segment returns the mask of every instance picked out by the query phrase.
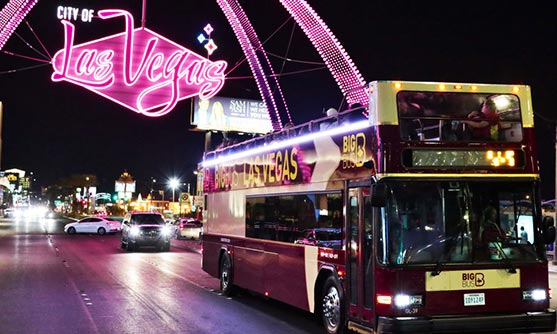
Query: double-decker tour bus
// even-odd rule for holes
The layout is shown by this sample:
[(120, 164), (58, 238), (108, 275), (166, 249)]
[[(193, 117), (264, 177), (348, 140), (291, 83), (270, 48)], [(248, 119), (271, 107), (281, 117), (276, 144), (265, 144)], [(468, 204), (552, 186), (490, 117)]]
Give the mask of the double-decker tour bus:
[(538, 163), (534, 137), (533, 110), (529, 86), (378, 81), (369, 84), (370, 107), (349, 110), (321, 119), (205, 153), (203, 164), (207, 216), (203, 236), (202, 268), (219, 279), (223, 293), (229, 295), (237, 288), (248, 289), (315, 314), (322, 318), (327, 333), (343, 333), (349, 330), (362, 333), (542, 332), (555, 330), (556, 312), (550, 308), (550, 294), (545, 246), (556, 238), (552, 218), (542, 219)]

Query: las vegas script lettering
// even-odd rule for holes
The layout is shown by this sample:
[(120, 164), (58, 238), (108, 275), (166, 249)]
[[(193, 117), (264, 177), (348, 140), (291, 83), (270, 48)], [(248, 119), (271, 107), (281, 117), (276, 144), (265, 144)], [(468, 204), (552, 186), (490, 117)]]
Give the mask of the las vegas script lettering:
[(71, 22), (63, 20), (65, 35), (64, 49), (57, 52), (52, 61), (54, 71), (51, 78), (55, 82), (66, 81), (83, 87), (118, 103), (141, 114), (152, 117), (162, 116), (172, 111), (178, 101), (197, 95), (206, 100), (216, 95), (224, 85), (225, 77), (224, 72), (228, 63), (224, 61), (211, 61), (145, 28), (134, 29), (133, 15), (123, 10), (114, 9), (98, 11), (99, 18), (106, 19), (125, 17), (125, 32), (74, 46), (75, 27)]

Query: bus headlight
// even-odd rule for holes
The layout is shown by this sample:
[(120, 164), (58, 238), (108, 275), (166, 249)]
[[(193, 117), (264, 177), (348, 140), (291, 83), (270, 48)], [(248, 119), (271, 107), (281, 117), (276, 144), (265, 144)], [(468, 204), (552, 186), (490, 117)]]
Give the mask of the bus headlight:
[(542, 301), (547, 299), (547, 294), (546, 290), (542, 289), (533, 289), (535, 290), (531, 290), (523, 291), (523, 300), (538, 301)]
[(394, 296), (394, 305), (399, 308), (405, 308), (409, 306), (419, 306), (423, 305), (423, 299), (421, 295), (413, 295), (399, 294)]

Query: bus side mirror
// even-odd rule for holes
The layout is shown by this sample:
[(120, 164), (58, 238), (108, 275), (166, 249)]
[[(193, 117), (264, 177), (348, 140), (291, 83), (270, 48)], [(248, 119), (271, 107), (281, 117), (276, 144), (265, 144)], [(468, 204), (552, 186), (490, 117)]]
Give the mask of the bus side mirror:
[(374, 207), (385, 207), (386, 203), (386, 200), (387, 188), (385, 184), (379, 183), (377, 183), (372, 185), (371, 205)]
[(544, 243), (546, 244), (550, 244), (554, 242), (556, 237), (556, 229), (554, 225), (554, 218), (550, 216), (544, 216), (542, 221), (544, 236)]

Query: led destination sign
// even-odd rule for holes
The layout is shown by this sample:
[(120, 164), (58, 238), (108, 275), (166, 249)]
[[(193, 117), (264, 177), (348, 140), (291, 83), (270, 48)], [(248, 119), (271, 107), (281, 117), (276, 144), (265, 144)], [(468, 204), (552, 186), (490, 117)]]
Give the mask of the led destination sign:
[(444, 150), (420, 149), (408, 149), (403, 152), (403, 163), (405, 167), (422, 168), (484, 168), (488, 167), (493, 168), (524, 168), (524, 152), (520, 150), (464, 150), (448, 149)]

